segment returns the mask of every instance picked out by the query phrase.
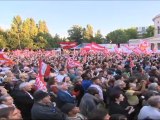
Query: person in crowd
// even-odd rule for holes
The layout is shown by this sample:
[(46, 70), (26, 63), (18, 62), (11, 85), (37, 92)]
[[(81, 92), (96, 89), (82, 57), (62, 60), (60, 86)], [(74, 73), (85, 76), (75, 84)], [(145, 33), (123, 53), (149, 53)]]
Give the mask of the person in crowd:
[(23, 119), (26, 120), (30, 120), (31, 118), (31, 110), (34, 100), (34, 99), (30, 92), (31, 90), (31, 84), (28, 82), (24, 82), (19, 85), (19, 90), (14, 92), (13, 97), (15, 102), (15, 106), (16, 105), (19, 110), (20, 108), (20, 110), (22, 114)]
[(65, 76), (66, 77), (67, 76), (65, 72), (65, 70), (66, 69), (62, 68), (59, 70), (59, 74), (57, 76), (57, 80), (60, 84), (63, 80)]
[(107, 111), (106, 109), (95, 109), (90, 113), (89, 114), (88, 120), (110, 120), (110, 116)]
[(92, 78), (93, 83), (89, 86), (92, 87), (98, 88), (97, 89), (99, 92), (99, 96), (101, 100), (104, 100), (103, 96), (103, 92), (102, 87), (101, 88), (102, 83), (98, 77), (93, 77), (95, 78)]
[(111, 115), (109, 120), (127, 120), (127, 117), (125, 115), (121, 114), (113, 114)]
[(88, 119), (81, 114), (80, 113), (79, 107), (76, 107), (76, 105), (71, 103), (66, 103), (61, 109), (63, 113), (65, 113), (67, 115), (67, 119), (70, 120), (86, 120)]
[(50, 97), (48, 93), (41, 90), (39, 90), (35, 92), (33, 96), (34, 96), (34, 102), (33, 106), (31, 110), (32, 120), (42, 120), (46, 119), (51, 120), (66, 120), (66, 116), (56, 107), (56, 104), (53, 104), (50, 99)]
[(72, 82), (73, 82), (73, 81), (77, 75), (76, 74), (75, 70), (73, 69), (69, 69), (68, 71), (68, 75), (70, 78)]
[(15, 107), (14, 103), (13, 102), (13, 98), (8, 94), (6, 95), (4, 95), (0, 97), (0, 103), (2, 107), (2, 105), (10, 107)]
[(114, 102), (111, 102), (110, 106), (109, 104), (109, 111), (110, 115), (115, 114), (122, 114), (128, 116), (134, 111), (134, 108), (131, 106), (127, 106), (126, 108), (122, 105), (121, 101), (122, 103), (124, 101), (124, 97), (122, 93), (121, 95), (120, 91), (119, 93), (115, 93), (112, 97), (112, 101)]
[(75, 96), (72, 96), (70, 92), (69, 94), (68, 88), (68, 84), (64, 82), (62, 83), (61, 83), (59, 91), (57, 93), (57, 105), (60, 109), (64, 104), (69, 103), (75, 103), (76, 101), (74, 100), (76, 100)]
[(118, 92), (122, 92), (120, 93), (124, 94), (124, 88), (126, 87), (126, 83), (124, 81), (120, 80), (116, 80), (114, 83), (114, 87), (112, 88), (110, 92), (110, 96), (111, 96), (116, 93)]
[(76, 97), (77, 102), (77, 106), (79, 106), (81, 100), (84, 94), (84, 89), (82, 85), (82, 78), (80, 77), (76, 77), (73, 84), (74, 84), (74, 89), (73, 87), (72, 95), (75, 95)]
[(90, 70), (86, 70), (85, 73), (82, 74), (82, 80), (83, 78), (82, 85), (83, 86), (85, 93), (89, 87), (92, 83), (91, 79), (92, 77), (91, 72), (90, 74), (91, 71)]
[(4, 86), (0, 86), (0, 96), (5, 95), (7, 95), (8, 94), (6, 88), (5, 90)]
[(148, 106), (143, 106), (140, 111), (138, 115), (138, 120), (147, 119), (158, 120), (160, 117), (160, 110), (159, 112), (160, 106), (160, 96), (159, 95), (157, 96), (153, 96), (148, 99)]
[(11, 93), (12, 95), (12, 92), (14, 88), (14, 86), (13, 77), (5, 77), (3, 83), (4, 87), (10, 95)]
[(22, 117), (21, 112), (17, 109), (13, 107), (3, 107), (5, 108), (1, 108), (0, 111), (0, 120), (23, 120)]
[(99, 91), (94, 87), (89, 87), (87, 91), (87, 93), (84, 93), (86, 94), (82, 97), (79, 107), (81, 112), (84, 116), (88, 117), (88, 114), (93, 110), (98, 108), (98, 106), (102, 101), (99, 97)]
[(145, 91), (146, 85), (146, 81), (142, 80), (141, 83), (142, 85), (141, 90), (138, 91), (137, 88), (137, 84), (135, 83), (129, 83), (129, 89), (125, 92), (126, 98), (127, 96), (127, 100), (129, 104), (130, 105), (135, 106), (139, 104), (139, 100), (138, 96), (144, 93)]

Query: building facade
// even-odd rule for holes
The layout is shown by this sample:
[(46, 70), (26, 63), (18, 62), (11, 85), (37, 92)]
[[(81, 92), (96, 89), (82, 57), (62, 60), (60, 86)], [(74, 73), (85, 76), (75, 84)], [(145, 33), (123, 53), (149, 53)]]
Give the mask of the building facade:
[(155, 29), (154, 34), (155, 36), (159, 36), (160, 34), (160, 14), (159, 14), (153, 18), (154, 25)]
[(154, 25), (155, 31), (154, 32), (154, 36), (152, 37), (140, 39), (130, 39), (129, 41), (129, 45), (134, 46), (135, 44), (135, 46), (139, 44), (140, 42), (140, 41), (144, 40), (148, 42), (150, 46), (151, 51), (152, 50), (155, 49), (160, 50), (160, 14), (159, 14), (153, 18)]

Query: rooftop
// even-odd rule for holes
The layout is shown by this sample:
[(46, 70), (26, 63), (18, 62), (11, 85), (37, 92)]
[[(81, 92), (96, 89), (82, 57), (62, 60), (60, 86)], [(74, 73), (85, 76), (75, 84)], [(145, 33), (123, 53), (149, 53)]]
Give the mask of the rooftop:
[(154, 21), (156, 18), (160, 17), (160, 14), (156, 15), (152, 20)]

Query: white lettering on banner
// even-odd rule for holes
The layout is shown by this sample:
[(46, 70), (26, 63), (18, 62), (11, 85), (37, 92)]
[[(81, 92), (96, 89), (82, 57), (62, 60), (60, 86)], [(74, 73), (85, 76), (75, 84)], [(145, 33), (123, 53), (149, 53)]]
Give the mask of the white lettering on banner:
[(36, 86), (38, 90), (42, 90), (46, 91), (47, 90), (45, 84), (44, 84), (42, 80), (41, 82), (39, 75), (36, 79), (35, 86)]

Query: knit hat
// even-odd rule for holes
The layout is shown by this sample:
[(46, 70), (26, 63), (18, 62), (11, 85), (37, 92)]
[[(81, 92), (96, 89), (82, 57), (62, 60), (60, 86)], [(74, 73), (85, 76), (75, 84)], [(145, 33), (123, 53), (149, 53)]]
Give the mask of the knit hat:
[(68, 114), (72, 109), (76, 107), (76, 105), (71, 103), (67, 103), (64, 105), (63, 106), (61, 109), (62, 112), (66, 114)]
[(48, 96), (50, 95), (48, 93), (41, 90), (39, 90), (35, 92), (33, 96), (34, 96), (34, 100), (37, 101), (39, 101)]

